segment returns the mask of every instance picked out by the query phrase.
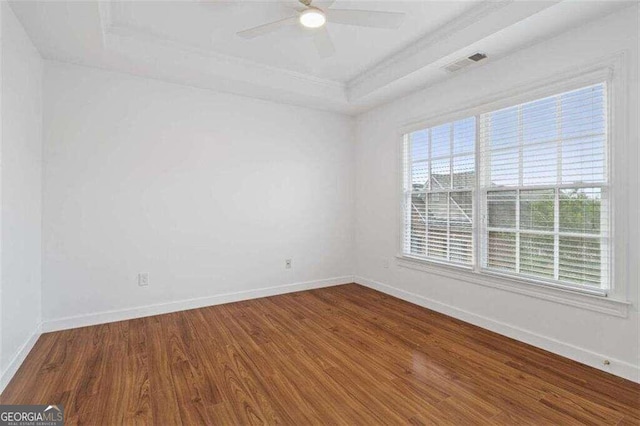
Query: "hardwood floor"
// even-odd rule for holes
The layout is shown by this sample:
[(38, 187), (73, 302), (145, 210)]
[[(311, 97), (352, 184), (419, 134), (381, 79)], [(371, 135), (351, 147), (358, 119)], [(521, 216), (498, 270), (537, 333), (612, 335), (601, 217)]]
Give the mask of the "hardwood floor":
[(352, 284), (58, 332), (43, 334), (0, 399), (2, 404), (63, 404), (67, 424), (277, 424), (520, 424), (640, 424), (640, 385), (619, 378), (358, 285)]

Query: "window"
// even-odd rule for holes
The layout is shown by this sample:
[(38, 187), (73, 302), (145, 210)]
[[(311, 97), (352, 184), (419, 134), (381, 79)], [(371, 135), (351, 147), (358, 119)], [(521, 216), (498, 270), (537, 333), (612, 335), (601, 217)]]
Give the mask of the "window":
[[(518, 276), (526, 279), (584, 288), (608, 289), (610, 256), (607, 151), (608, 142), (606, 85), (602, 83), (572, 91), (407, 134), (404, 139), (404, 210), (403, 255), (468, 267), (480, 272), (485, 271)], [(474, 226), (474, 212), (478, 208), (479, 226)]]
[(473, 191), (476, 184), (475, 161), (476, 131), (476, 118), (472, 117), (466, 119), (415, 132), (405, 137), (405, 186), (404, 190), (405, 218), (405, 253), (414, 256), (470, 266), (473, 262)]

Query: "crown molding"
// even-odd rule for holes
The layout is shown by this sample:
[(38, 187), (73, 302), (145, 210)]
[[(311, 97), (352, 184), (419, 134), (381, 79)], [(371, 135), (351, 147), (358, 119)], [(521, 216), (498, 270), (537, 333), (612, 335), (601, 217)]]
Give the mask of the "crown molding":
[(221, 54), (208, 49), (205, 49), (200, 47), (178, 42), (146, 30), (127, 25), (112, 24), (105, 33), (106, 44), (109, 45), (108, 39), (114, 36), (123, 38), (128, 37), (182, 51), (191, 53), (195, 55), (202, 56), (220, 63), (229, 64), (260, 72), (268, 71), (270, 73), (277, 73), (281, 75), (311, 84), (323, 86), (328, 89), (340, 90), (344, 90), (346, 86), (344, 83), (332, 80), (324, 79), (290, 70), (264, 64), (235, 56)]
[[(268, 65), (240, 57), (218, 53), (213, 50), (177, 41), (160, 34), (123, 22), (118, 22), (116, 16), (117, 1), (107, 0), (98, 3), (102, 36), (102, 43), (105, 50), (127, 56), (137, 56), (137, 52), (149, 53), (153, 50), (162, 58), (162, 53), (167, 53), (167, 66), (175, 66), (174, 62), (169, 65), (169, 51), (184, 58), (180, 66), (196, 73), (203, 73), (207, 70), (217, 78), (233, 80), (233, 84), (227, 84), (226, 87), (237, 86), (242, 80), (249, 86), (260, 86), (283, 91), (294, 92), (299, 96), (307, 96), (313, 105), (313, 98), (324, 99), (336, 104), (340, 104), (342, 109), (355, 111), (359, 109), (350, 99), (360, 97), (352, 95), (359, 85), (368, 85), (378, 77), (385, 78), (385, 74), (402, 74), (405, 63), (421, 52), (434, 46), (463, 31), (471, 25), (514, 2), (514, 0), (484, 0), (463, 14), (452, 19), (429, 34), (382, 60), (347, 83), (321, 78), (294, 71)], [(162, 62), (161, 58), (157, 62)]]
[(103, 48), (108, 49), (114, 49), (125, 38), (133, 39), (139, 42), (148, 43), (170, 49), (206, 58), (211, 61), (227, 66), (240, 67), (245, 70), (250, 70), (261, 76), (265, 72), (272, 76), (277, 75), (283, 78), (293, 79), (302, 83), (322, 87), (323, 91), (344, 92), (346, 87), (344, 83), (309, 75), (302, 73), (261, 63), (236, 56), (223, 54), (197, 46), (176, 41), (167, 37), (136, 26), (115, 22), (113, 18), (113, 8), (117, 3), (112, 0), (108, 0), (99, 3), (99, 9)]
[(464, 55), (468, 46), (519, 23), (546, 9), (558, 4), (561, 0), (526, 2), (511, 0), (500, 0), (498, 1), (484, 1), (460, 16), (453, 19), (409, 46), (387, 58), (347, 83), (347, 98), (351, 104), (355, 104), (380, 92), (402, 84), (405, 80), (420, 79), (420, 73), (440, 61), (460, 55)]
[(557, 0), (522, 2), (514, 0), (483, 0), (462, 14), (455, 17), (428, 34), (383, 59), (346, 83), (309, 75), (299, 72), (261, 63), (233, 55), (226, 55), (204, 47), (179, 41), (128, 22), (120, 22), (117, 17), (118, 1), (106, 0), (98, 3), (103, 46), (106, 56), (118, 56), (120, 71), (183, 83), (189, 85), (315, 108), (332, 110), (349, 114), (354, 114), (394, 97), (406, 94), (407, 87), (417, 87), (425, 84), (437, 69), (435, 65), (451, 56), (459, 55), (472, 44), (518, 23), (561, 1)]
[(495, 11), (505, 7), (515, 0), (485, 0), (464, 13), (453, 18), (426, 35), (383, 59), (347, 82), (348, 87), (356, 86), (366, 80), (385, 72), (389, 68), (440, 42), (463, 30), (473, 23), (482, 19)]

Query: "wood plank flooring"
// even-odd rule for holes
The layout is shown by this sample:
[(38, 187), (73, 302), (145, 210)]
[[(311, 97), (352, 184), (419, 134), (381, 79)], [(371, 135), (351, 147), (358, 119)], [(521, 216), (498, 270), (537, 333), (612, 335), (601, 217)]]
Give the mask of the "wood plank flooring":
[(52, 333), (43, 334), (0, 399), (2, 404), (64, 404), (66, 424), (168, 424), (279, 424), (296, 425), (319, 424), (457, 424), (538, 425), (551, 424), (640, 424), (640, 385), (619, 378), (361, 286), (352, 284)]

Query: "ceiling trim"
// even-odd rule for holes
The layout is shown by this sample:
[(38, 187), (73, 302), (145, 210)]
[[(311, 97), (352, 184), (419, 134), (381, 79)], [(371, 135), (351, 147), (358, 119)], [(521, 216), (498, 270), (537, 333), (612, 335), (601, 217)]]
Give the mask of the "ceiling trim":
[(416, 87), (426, 84), (425, 72), (448, 58), (466, 54), (465, 49), (476, 42), (512, 26), (562, 1), (548, 0), (533, 2), (523, 2), (515, 0), (483, 0), (424, 36), (386, 57), (347, 82), (325, 79), (231, 55), (222, 54), (210, 49), (178, 41), (128, 22), (117, 22), (117, 0), (106, 0), (98, 3), (103, 47), (106, 55), (115, 55), (121, 58), (121, 67), (134, 74), (151, 74), (157, 78), (174, 80), (170, 71), (181, 72), (186, 84), (250, 96), (255, 91), (257, 97), (322, 109), (333, 109), (341, 112), (354, 113), (397, 95), (405, 94), (408, 87)]
[(506, 6), (515, 0), (485, 0), (476, 6), (446, 22), (436, 29), (398, 51), (388, 56), (361, 73), (347, 82), (347, 87), (351, 87), (356, 86), (366, 80), (385, 72), (390, 68), (420, 52), (449, 37), (463, 30), (473, 23), (482, 19), (493, 12)]
[(206, 49), (186, 43), (179, 42), (139, 27), (114, 22), (112, 10), (116, 2), (112, 0), (99, 2), (100, 21), (103, 38), (103, 47), (107, 49), (113, 48), (114, 43), (110, 43), (110, 36), (135, 38), (139, 41), (163, 45), (170, 48), (177, 49), (208, 58), (217, 62), (251, 69), (260, 72), (266, 71), (270, 74), (279, 74), (283, 77), (292, 78), (305, 83), (320, 86), (326, 89), (345, 91), (346, 87), (345, 83), (313, 76), (298, 72), (265, 64), (231, 55), (221, 54), (212, 50)]
[(532, 2), (524, 2), (512, 0), (505, 0), (493, 1), (485, 1), (458, 17), (450, 21), (406, 48), (392, 55), (359, 76), (347, 83), (347, 97), (350, 103), (354, 104), (380, 91), (401, 83), (403, 79), (411, 76), (440, 60), (458, 53), (462, 54), (467, 47), (491, 35), (506, 29), (548, 8), (558, 4), (562, 0), (551, 0)]

